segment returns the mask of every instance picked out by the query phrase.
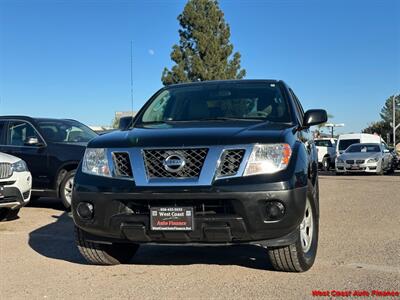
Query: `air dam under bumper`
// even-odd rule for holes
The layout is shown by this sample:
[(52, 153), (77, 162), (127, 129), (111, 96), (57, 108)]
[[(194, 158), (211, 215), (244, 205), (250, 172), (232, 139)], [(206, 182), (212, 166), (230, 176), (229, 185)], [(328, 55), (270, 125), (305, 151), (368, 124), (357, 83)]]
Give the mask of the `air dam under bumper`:
[[(121, 242), (150, 243), (248, 243), (255, 242), (268, 246), (275, 246), (288, 245), (297, 239), (297, 228), (303, 219), (307, 192), (307, 186), (295, 189), (266, 192), (262, 191), (244, 192), (199, 192), (193, 191), (179, 192), (140, 192), (136, 193), (88, 192), (75, 189), (72, 204), (72, 210), (75, 224), (86, 232), (88, 240), (107, 243), (115, 241)], [(149, 209), (152, 206), (194, 206), (194, 230), (189, 232), (165, 231), (150, 231)], [(270, 201), (279, 201), (285, 206), (285, 214), (279, 221), (266, 221), (266, 204)], [(80, 202), (87, 202), (93, 204), (93, 219), (85, 220), (78, 215), (76, 208)]]
[[(10, 186), (4, 186), (3, 195), (5, 196), (2, 198), (0, 198), (0, 208), (6, 208), (17, 209), (22, 207), (26, 205), (29, 201), (30, 191), (28, 190), (23, 194), (22, 195), (20, 190), (16, 187)], [(25, 197), (26, 199), (23, 198)]]

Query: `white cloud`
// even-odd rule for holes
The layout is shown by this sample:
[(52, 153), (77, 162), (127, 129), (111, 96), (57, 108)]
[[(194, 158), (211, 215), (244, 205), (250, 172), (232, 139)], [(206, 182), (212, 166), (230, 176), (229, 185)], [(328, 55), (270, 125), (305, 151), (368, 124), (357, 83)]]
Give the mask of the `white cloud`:
[(152, 49), (149, 49), (148, 51), (149, 55), (153, 56), (155, 53), (156, 52)]

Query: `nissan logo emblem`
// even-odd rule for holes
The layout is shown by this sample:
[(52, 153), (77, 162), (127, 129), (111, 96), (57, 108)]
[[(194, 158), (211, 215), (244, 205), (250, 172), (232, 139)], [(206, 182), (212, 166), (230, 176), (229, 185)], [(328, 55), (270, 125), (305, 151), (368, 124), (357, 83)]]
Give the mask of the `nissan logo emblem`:
[(168, 172), (175, 173), (179, 172), (184, 167), (186, 163), (183, 157), (177, 154), (175, 154), (168, 156), (163, 162), (164, 169), (168, 171)]

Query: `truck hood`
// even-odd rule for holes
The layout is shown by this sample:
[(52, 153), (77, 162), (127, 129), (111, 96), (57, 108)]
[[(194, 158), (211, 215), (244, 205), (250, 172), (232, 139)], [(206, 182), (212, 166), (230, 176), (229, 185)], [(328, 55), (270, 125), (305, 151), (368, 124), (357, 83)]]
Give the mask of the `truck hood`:
[(193, 146), (216, 145), (228, 145), (258, 143), (267, 143), (290, 142), (290, 136), (293, 140), (293, 125), (283, 124), (276, 124), (245, 121), (225, 122), (182, 122), (171, 124), (166, 124), (148, 125), (141, 127), (137, 127), (128, 131), (118, 131), (105, 134), (94, 139), (89, 143), (88, 147), (97, 148), (113, 148), (136, 147), (176, 147)]

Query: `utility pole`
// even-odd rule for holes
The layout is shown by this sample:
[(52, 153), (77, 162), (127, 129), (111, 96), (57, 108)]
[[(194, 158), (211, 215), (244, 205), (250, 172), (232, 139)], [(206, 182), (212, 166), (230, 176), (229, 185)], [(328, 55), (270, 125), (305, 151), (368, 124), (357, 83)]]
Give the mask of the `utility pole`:
[(396, 144), (396, 121), (395, 117), (396, 103), (395, 104), (396, 97), (394, 93), (393, 98), (393, 102), (392, 100), (393, 108), (393, 120), (392, 118), (393, 122), (393, 145), (395, 148)]
[(331, 138), (334, 138), (334, 128), (337, 127), (343, 127), (346, 125), (342, 123), (338, 124), (326, 123), (328, 124), (326, 124), (323, 126), (331, 129)]
[(132, 118), (134, 117), (133, 112), (134, 99), (133, 94), (133, 42), (131, 39), (130, 56), (130, 89), (131, 95), (131, 108)]
[[(396, 96), (394, 93), (392, 103), (393, 110), (392, 115), (393, 113), (393, 117), (392, 121), (390, 125), (392, 126), (393, 130), (393, 146), (396, 147), (396, 131), (400, 126), (400, 124), (397, 124), (396, 126)], [(399, 97), (400, 95), (400, 94), (398, 95)]]

